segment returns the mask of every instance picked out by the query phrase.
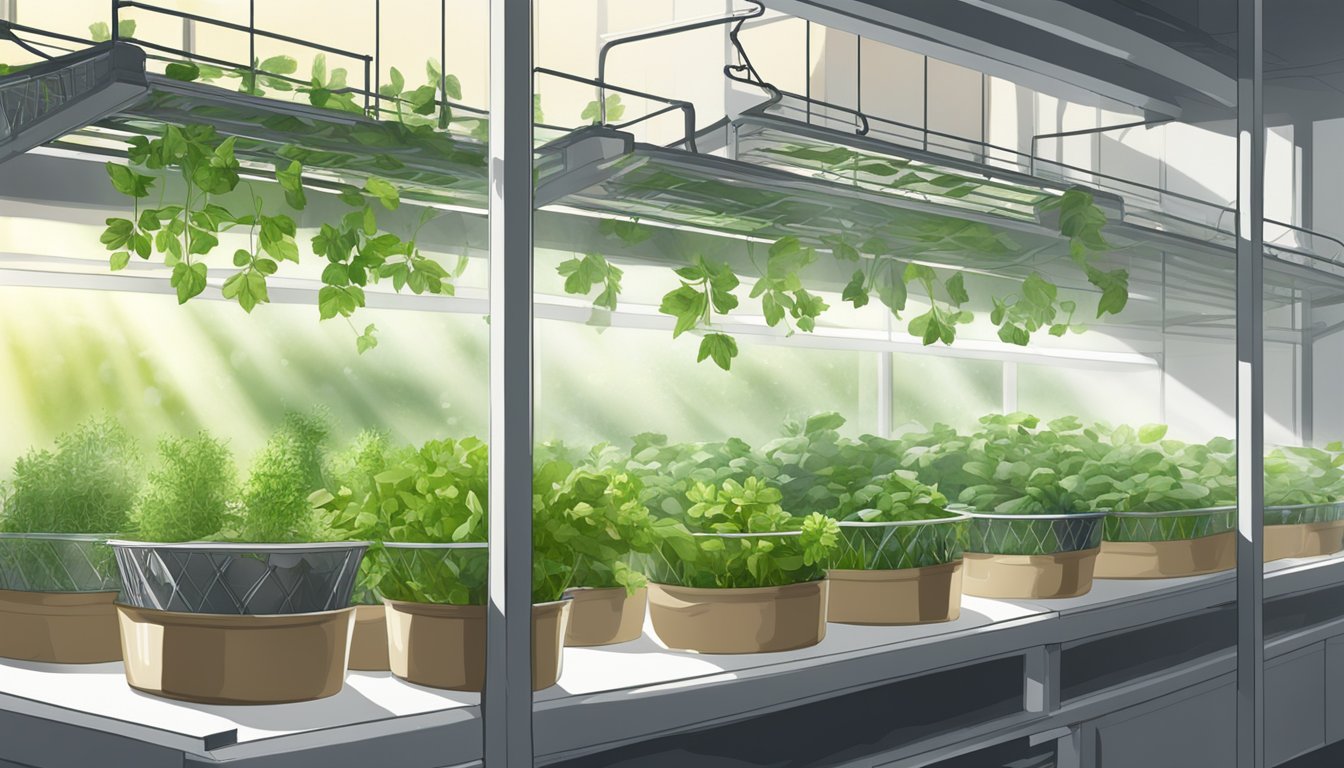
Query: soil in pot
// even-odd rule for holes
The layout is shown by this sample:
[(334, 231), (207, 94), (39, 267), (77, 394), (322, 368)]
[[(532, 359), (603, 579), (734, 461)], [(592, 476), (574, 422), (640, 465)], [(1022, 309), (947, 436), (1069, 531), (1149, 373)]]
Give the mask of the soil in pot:
[(388, 639), (385, 607), (381, 605), (355, 605), (354, 625), (351, 639), (348, 669), (358, 671), (389, 671)]
[(1331, 555), (1344, 550), (1344, 520), (1333, 521), (1264, 526), (1264, 562), (1288, 558), (1301, 558)]
[[(477, 692), (484, 688), (486, 640), (486, 607), (481, 605), (448, 605), (385, 600), (390, 668), (393, 674), (411, 683), (442, 689)], [(532, 617), (533, 643), (533, 690), (541, 690), (556, 685), (561, 675), (565, 634), (571, 606), (568, 600), (533, 605)]]
[(573, 647), (600, 646), (632, 641), (642, 636), (647, 603), (648, 588), (641, 588), (630, 594), (624, 587), (610, 588), (578, 588), (567, 591), (566, 596), (571, 604), (567, 630), (564, 645)]
[(872, 625), (900, 625), (951, 621), (959, 618), (962, 589), (962, 562), (954, 562), (916, 568), (890, 570), (847, 570), (835, 569), (828, 571), (829, 590), (827, 620), (836, 623)]
[(1099, 547), (1084, 550), (1044, 555), (1005, 555), (965, 552), (964, 560), (963, 590), (965, 594), (983, 597), (1015, 599), (1045, 599), (1074, 597), (1090, 592)]
[(342, 689), (355, 608), (305, 614), (273, 615), (224, 615), (172, 612), (117, 605), (128, 684), (137, 690), (170, 698), (209, 704), (274, 704), (313, 700), (333, 695)]
[(820, 580), (774, 587), (734, 588), (696, 588), (659, 584), (649, 585), (649, 612), (654, 631), (666, 647), (703, 653), (730, 654), (784, 651), (815, 645), (824, 638), (827, 610), (828, 582)]
[(1154, 579), (1183, 577), (1222, 571), (1235, 568), (1235, 532), (1228, 532), (1198, 538), (1172, 541), (1126, 542), (1103, 541), (1096, 563), (1094, 577), (1112, 579)]
[(120, 661), (122, 656), (115, 604), (118, 592), (39, 592), (0, 590), (0, 657), (45, 663), (81, 664)]

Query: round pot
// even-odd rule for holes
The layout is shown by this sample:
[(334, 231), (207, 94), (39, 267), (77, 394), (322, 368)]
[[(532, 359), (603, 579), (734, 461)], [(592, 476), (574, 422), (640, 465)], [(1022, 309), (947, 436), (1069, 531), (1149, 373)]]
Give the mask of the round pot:
[(959, 618), (962, 589), (962, 561), (930, 566), (895, 570), (858, 570), (834, 569), (828, 572), (829, 589), (827, 621), (837, 623), (871, 625), (899, 625), (944, 622)]
[(1012, 515), (971, 512), (964, 558), (963, 593), (976, 596), (1015, 599), (1040, 599), (1074, 597), (1090, 591), (1107, 511), (1080, 513), (1032, 515)]
[(111, 540), (124, 587), (123, 602), (133, 607), (178, 612), (229, 615), (269, 615), (315, 613), (348, 608), (359, 564), (368, 546), (367, 542), (280, 544), (196, 542), (176, 543), (153, 543)]
[(1236, 536), (1233, 531), (1195, 539), (1168, 541), (1136, 542), (1103, 542), (1096, 561), (1094, 577), (1109, 579), (1154, 579), (1184, 577), (1223, 571), (1235, 568), (1236, 552)]
[(343, 687), (354, 608), (306, 614), (262, 616), (246, 615), (213, 615), (155, 610), (117, 605), (128, 685), (138, 690), (158, 696), (205, 704), (274, 704), (306, 701), (332, 696)]
[(1264, 562), (1281, 559), (1314, 557), (1331, 555), (1344, 550), (1344, 503), (1278, 506), (1266, 508), (1264, 520)]
[(1203, 509), (1154, 512), (1112, 512), (1105, 522), (1104, 535), (1094, 574), (1096, 578), (1139, 579), (1185, 577), (1235, 568), (1235, 507), (1216, 507)]
[(0, 633), (0, 657), (39, 662), (77, 664), (120, 661), (121, 651), (114, 604), (121, 586), (112, 549), (107, 544), (108, 534), (42, 534), (0, 533)]
[(965, 594), (983, 597), (1014, 599), (1048, 599), (1074, 597), (1085, 594), (1091, 589), (1098, 548), (1047, 555), (1000, 555), (967, 552), (964, 557), (965, 569), (963, 588)]
[(381, 604), (375, 605), (361, 604), (354, 607), (354, 618), (348, 665), (349, 670), (366, 671), (389, 671), (388, 637), (385, 607)]
[(632, 641), (642, 636), (647, 603), (647, 588), (640, 588), (631, 594), (623, 587), (610, 588), (576, 588), (566, 591), (565, 595), (571, 605), (565, 641), (566, 646), (579, 647), (608, 645)]
[(840, 521), (839, 547), (829, 570), (828, 622), (856, 624), (912, 624), (953, 620), (959, 616), (961, 593), (961, 561), (966, 528), (970, 517), (964, 513), (952, 511), (943, 518), (881, 522)]
[(192, 542), (184, 543), (148, 543), (111, 540), (123, 581), (124, 597), (118, 609), (128, 684), (144, 692), (199, 703), (260, 704), (306, 701), (336, 694), (343, 685), (354, 615), (350, 597), (367, 542), (290, 544)]
[(115, 607), (118, 592), (34, 592), (0, 589), (0, 657), (28, 661), (69, 664), (78, 664), (120, 661), (122, 657)]
[[(446, 605), (385, 600), (390, 668), (394, 675), (411, 683), (448, 690), (479, 692), (484, 688), (486, 644), (486, 607), (482, 605)], [(541, 690), (555, 685), (561, 676), (565, 633), (569, 616), (570, 600), (533, 605), (532, 613), (532, 676), (533, 690)]]
[(816, 645), (825, 637), (828, 585), (824, 579), (774, 587), (740, 588), (696, 588), (653, 583), (649, 587), (649, 613), (653, 628), (659, 639), (669, 648), (713, 654), (730, 654), (784, 651)]

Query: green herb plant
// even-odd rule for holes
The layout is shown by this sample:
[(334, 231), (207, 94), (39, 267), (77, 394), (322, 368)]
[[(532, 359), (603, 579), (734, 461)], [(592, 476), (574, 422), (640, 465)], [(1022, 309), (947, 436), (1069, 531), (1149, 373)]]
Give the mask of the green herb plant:
[[(664, 524), (666, 535), (660, 536), (650, 563), (650, 579), (660, 583), (707, 588), (733, 588), (779, 586), (824, 578), (826, 565), (837, 546), (839, 528), (836, 521), (818, 513), (796, 518), (781, 508), (781, 492), (757, 478), (748, 478), (743, 484), (730, 479), (719, 485), (698, 484), (686, 494), (693, 503), (682, 520)], [(679, 532), (677, 522), (700, 535), (687, 536)], [(745, 537), (733, 535), (745, 533), (766, 535)]]
[(240, 491), (240, 505), (229, 517), (217, 538), (230, 541), (265, 543), (311, 542), (330, 537), (326, 526), (309, 501), (313, 489), (324, 487), (324, 444), (329, 430), (324, 415), (289, 413), (269, 439), (253, 462), (250, 472)]
[(134, 517), (136, 539), (154, 542), (177, 542), (203, 540), (215, 536), (224, 528), (236, 502), (238, 489), (234, 459), (226, 444), (203, 431), (191, 438), (168, 437), (159, 442), (160, 465), (149, 472), (147, 486), (136, 506)]
[(129, 527), (131, 513), (141, 486), (139, 450), (133, 438), (116, 422), (105, 418), (89, 420), (56, 438), (54, 448), (30, 451), (15, 462), (0, 518), (0, 531), (19, 533), (124, 533)]
[[(961, 559), (967, 526), (964, 520), (946, 512), (947, 499), (934, 488), (919, 482), (914, 472), (898, 470), (874, 479), (845, 496), (831, 515), (841, 521), (839, 546), (829, 565), (834, 569), (867, 570), (889, 570), (935, 566)], [(922, 522), (918, 525), (879, 525), (883, 523), (903, 523)]]

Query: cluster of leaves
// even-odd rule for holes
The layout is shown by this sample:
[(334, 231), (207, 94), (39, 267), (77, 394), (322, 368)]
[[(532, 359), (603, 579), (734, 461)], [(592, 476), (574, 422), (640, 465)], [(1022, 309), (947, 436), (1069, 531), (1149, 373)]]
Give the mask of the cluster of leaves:
[[(964, 272), (931, 266), (920, 260), (941, 253), (1007, 253), (1007, 247), (985, 224), (948, 217), (930, 219), (899, 254), (881, 237), (855, 240), (841, 233), (818, 238), (836, 261), (858, 264), (840, 298), (860, 309), (876, 298), (925, 345), (954, 343), (959, 327), (974, 321)], [(711, 262), (701, 255), (692, 255), (689, 264), (674, 269), (682, 284), (664, 296), (659, 311), (675, 318), (673, 338), (692, 330), (704, 331), (696, 361), (710, 360), (727, 371), (738, 352), (735, 338), (713, 328), (715, 314), (726, 315), (738, 307), (739, 276), (726, 262)], [(769, 327), (782, 327), (789, 336), (796, 330), (812, 331), (829, 304), (805, 288), (804, 270), (819, 259), (816, 251), (791, 235), (772, 243), (764, 267), (755, 260), (750, 243), (747, 250), (758, 275), (748, 297), (759, 300), (763, 317)], [(1113, 249), (1100, 233), (1107, 220), (1089, 192), (1076, 187), (1041, 204), (1041, 210), (1058, 211), (1060, 232), (1070, 242), (1070, 256), (1100, 293), (1096, 317), (1121, 313), (1128, 301), (1128, 272), (1123, 269), (1104, 271), (1094, 263), (1099, 255)], [(1024, 347), (1039, 330), (1058, 337), (1087, 330), (1077, 319), (1078, 302), (1059, 298), (1059, 287), (1033, 270), (1012, 294), (991, 297), (990, 319), (1002, 341)], [(596, 285), (602, 288), (594, 306), (614, 310), (620, 290), (620, 272), (601, 255), (589, 254), (564, 262), (559, 268), (569, 294), (588, 295)], [(905, 321), (903, 317), (912, 288), (922, 294), (927, 309)], [(636, 222), (603, 221), (604, 232), (611, 234), (617, 226), (640, 227)], [(645, 228), (636, 239), (621, 237), (630, 245), (652, 234)], [(959, 182), (943, 191), (970, 190)]]
[(1344, 448), (1344, 443), (1333, 442), (1321, 449), (1309, 447), (1279, 447), (1265, 455), (1265, 501), (1268, 506), (1280, 506), (1335, 503), (1344, 499)]
[(86, 421), (71, 431), (58, 436), (52, 449), (32, 450), (15, 462), (12, 479), (5, 490), (3, 513), (0, 517), (0, 530), (21, 533), (123, 533), (128, 529), (132, 510), (141, 485), (138, 450), (134, 441), (122, 427), (108, 418)]
[[(788, 514), (780, 505), (781, 491), (754, 476), (741, 483), (730, 479), (718, 485), (698, 483), (686, 493), (692, 505), (678, 522), (696, 533), (661, 536), (650, 562), (650, 578), (657, 582), (704, 588), (732, 588), (778, 586), (821, 579), (838, 542), (839, 526), (834, 520), (816, 512), (801, 518)], [(738, 536), (734, 534), (766, 534), (759, 536)]]
[[(659, 533), (642, 499), (643, 488), (638, 478), (616, 465), (593, 462), (578, 466), (559, 459), (540, 464), (535, 470), (533, 486), (533, 601), (539, 603), (557, 600), (571, 587), (608, 588), (624, 587), (629, 594), (645, 585), (645, 577), (631, 562), (632, 555), (651, 552)], [(660, 521), (660, 527), (666, 530), (668, 521)]]
[(203, 431), (190, 438), (168, 437), (159, 443), (160, 465), (149, 472), (147, 485), (136, 506), (134, 517), (137, 538), (144, 541), (175, 542), (200, 540), (212, 537), (224, 528), (237, 500), (237, 475), (233, 456), (225, 443)]
[[(189, 124), (184, 126), (166, 125), (156, 138), (133, 137), (128, 152), (128, 165), (106, 164), (112, 187), (133, 200), (133, 218), (110, 217), (100, 240), (111, 253), (110, 265), (113, 270), (125, 269), (133, 254), (146, 260), (157, 254), (172, 271), (170, 281), (181, 304), (203, 293), (211, 271), (205, 260), (219, 244), (220, 234), (236, 227), (248, 230), (249, 247), (233, 252), (233, 271), (222, 281), (221, 294), (248, 312), (269, 301), (268, 280), (283, 262), (300, 262), (293, 212), (303, 210), (307, 203), (301, 162), (280, 160), (274, 171), (289, 212), (266, 211), (262, 199), (247, 185), (248, 198), (242, 203), (234, 193), (239, 188), (241, 167), (235, 153), (236, 137), (221, 138), (212, 125)], [(467, 266), (463, 255), (452, 272), (421, 252), (416, 241), (421, 228), (433, 217), (427, 208), (408, 240), (380, 228), (377, 207), (391, 212), (400, 206), (400, 190), (387, 180), (375, 176), (367, 178), (362, 190), (349, 185), (340, 190), (340, 199), (354, 209), (334, 223), (323, 223), (311, 243), (313, 254), (327, 260), (318, 297), (319, 317), (324, 320), (339, 316), (348, 319), (366, 303), (364, 287), (388, 278), (396, 291), (452, 295), (454, 281)], [(376, 327), (370, 323), (361, 332), (352, 325), (360, 353), (377, 346)], [(181, 192), (173, 192), (178, 201), (164, 204), (173, 170), (178, 171)], [(158, 185), (158, 206), (141, 206)]]
[(277, 543), (319, 541), (330, 537), (329, 531), (320, 515), (316, 514), (308, 499), (313, 489), (324, 486), (324, 446), (329, 429), (324, 415), (289, 413), (253, 462), (248, 478), (240, 489), (240, 502), (216, 538), (231, 541)]
[(485, 543), (487, 530), (486, 507), (488, 480), (488, 457), (486, 445), (476, 438), (430, 440), (418, 448), (393, 446), (384, 435), (366, 432), (328, 464), (329, 485), (310, 494), (308, 501), (341, 538), (375, 542), (362, 564), (355, 600), (372, 603), (379, 595), (398, 600), (455, 604), (482, 604), (485, 598), (487, 563), (485, 549), (423, 550), (384, 549), (381, 542), (444, 543)]

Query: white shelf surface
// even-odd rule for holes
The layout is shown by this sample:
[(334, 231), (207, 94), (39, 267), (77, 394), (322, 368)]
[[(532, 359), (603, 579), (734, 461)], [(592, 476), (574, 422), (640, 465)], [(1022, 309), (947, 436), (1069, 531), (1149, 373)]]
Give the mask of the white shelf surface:
[[(1122, 629), (1231, 601), (1232, 572), (1182, 579), (1126, 581), (1098, 580), (1087, 596), (1055, 601), (1006, 601), (964, 596), (961, 618), (949, 623), (898, 627), (828, 625), (825, 640), (815, 647), (780, 653), (743, 655), (702, 655), (665, 649), (647, 626), (644, 638), (618, 646), (566, 649), (561, 683), (536, 695), (536, 742), (542, 763), (694, 727), (706, 727), (855, 690), (927, 671)], [(0, 709), (115, 735), (196, 756), (223, 759), (282, 753), (318, 744), (431, 728), (442, 729), (445, 758), (465, 762), (478, 759), (480, 706), (478, 695), (434, 690), (404, 683), (387, 673), (351, 672), (341, 694), (316, 702), (256, 707), (197, 705), (153, 697), (128, 688), (120, 663), (72, 666), (0, 661)], [(1278, 595), (1344, 583), (1344, 556), (1300, 561), (1277, 561), (1267, 567), (1266, 595)]]

